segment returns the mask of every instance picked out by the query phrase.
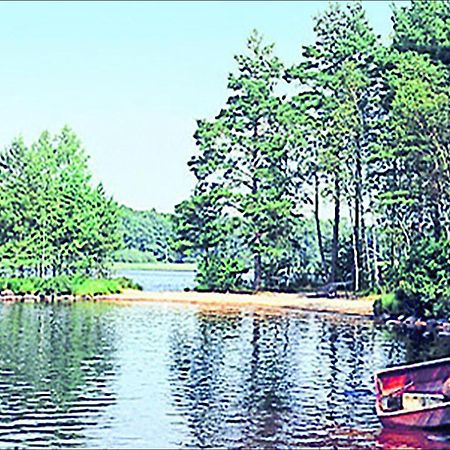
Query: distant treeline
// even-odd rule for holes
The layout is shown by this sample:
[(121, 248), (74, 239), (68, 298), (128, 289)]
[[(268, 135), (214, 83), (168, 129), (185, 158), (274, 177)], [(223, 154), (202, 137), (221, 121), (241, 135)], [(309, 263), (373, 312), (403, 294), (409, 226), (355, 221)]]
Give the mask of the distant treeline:
[[(200, 255), (198, 279), (200, 289), (224, 290), (255, 289), (296, 289), (309, 280), (320, 283), (348, 281), (356, 291), (387, 291), (398, 288), (397, 299), (405, 299), (423, 314), (444, 308), (450, 295), (450, 168), (450, 1), (412, 1), (409, 6), (393, 8), (393, 42), (384, 46), (369, 24), (361, 2), (329, 4), (314, 22), (315, 43), (303, 47), (298, 63), (290, 68), (274, 55), (274, 45), (266, 45), (256, 31), (249, 37), (246, 53), (236, 56), (237, 70), (228, 77), (229, 98), (213, 120), (199, 120), (195, 136), (197, 151), (188, 164), (197, 181), (192, 196), (176, 207), (177, 244), (187, 254), (194, 252)], [(324, 220), (325, 206), (331, 219)]]
[(172, 214), (159, 213), (153, 209), (141, 211), (122, 206), (120, 209), (121, 223), (121, 231), (123, 238), (123, 248), (115, 253), (115, 261), (138, 263), (153, 262), (178, 262), (182, 256), (175, 250), (175, 233)]

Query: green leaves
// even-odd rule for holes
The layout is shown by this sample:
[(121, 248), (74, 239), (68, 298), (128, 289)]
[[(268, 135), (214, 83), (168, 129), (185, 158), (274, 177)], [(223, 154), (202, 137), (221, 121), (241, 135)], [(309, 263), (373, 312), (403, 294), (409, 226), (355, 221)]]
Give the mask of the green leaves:
[(0, 237), (0, 248), (1, 268), (8, 273), (21, 275), (32, 273), (42, 277), (50, 275), (82, 273), (100, 273), (107, 268), (113, 253), (120, 243), (117, 204), (106, 196), (101, 185), (93, 189), (90, 183), (91, 177), (88, 167), (88, 158), (78, 138), (69, 128), (65, 127), (57, 136), (53, 137), (47, 132), (42, 133), (37, 142), (28, 148), (20, 141), (16, 141), (0, 154), (0, 159), (3, 163), (0, 173), (0, 223), (4, 225)]
[(413, 0), (410, 7), (406, 7), (394, 8), (394, 36), (393, 47), (401, 51), (411, 51), (429, 54), (434, 60), (443, 62), (445, 64), (450, 64), (450, 5), (448, 1), (442, 0), (429, 1), (425, 0)]
[(298, 178), (297, 161), (292, 157), (297, 141), (290, 139), (290, 132), (295, 112), (290, 104), (274, 94), (284, 69), (279, 59), (273, 55), (273, 45), (265, 45), (260, 35), (254, 30), (248, 41), (246, 54), (236, 56), (237, 71), (228, 77), (229, 98), (214, 121), (199, 121), (195, 135), (198, 151), (188, 164), (198, 181), (192, 197), (178, 206), (176, 213), (180, 247), (191, 254), (198, 254), (200, 258), (198, 281), (202, 287), (208, 286), (212, 289), (237, 289), (245, 285), (243, 277), (252, 267), (254, 279), (253, 286), (256, 290), (261, 288), (262, 273), (267, 265), (269, 259), (275, 257), (290, 238), (291, 222), (295, 207), (295, 184)]
[(154, 210), (139, 211), (123, 206), (120, 209), (121, 223), (121, 227), (123, 235), (124, 248), (115, 254), (115, 259), (119, 261), (132, 262), (153, 262), (157, 261), (172, 262), (177, 259), (177, 255), (174, 246), (174, 241), (175, 237), (173, 227), (172, 215), (159, 213)]

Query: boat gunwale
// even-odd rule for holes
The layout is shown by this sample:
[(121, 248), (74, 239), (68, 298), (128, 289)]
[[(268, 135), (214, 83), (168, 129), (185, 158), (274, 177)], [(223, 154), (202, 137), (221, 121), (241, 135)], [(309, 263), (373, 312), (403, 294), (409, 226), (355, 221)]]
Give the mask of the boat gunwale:
[(403, 415), (422, 413), (440, 409), (443, 408), (450, 408), (450, 401), (444, 402), (434, 405), (427, 406), (419, 409), (410, 409), (408, 410), (402, 409), (394, 411), (386, 412), (377, 406), (377, 415), (380, 417), (392, 417), (405, 416)]
[(425, 367), (447, 363), (450, 364), (450, 357), (447, 357), (434, 360), (421, 362), (417, 363), (401, 365), (402, 366), (397, 366), (381, 370), (375, 374), (375, 377), (378, 378), (383, 375), (391, 373), (400, 372), (410, 369), (415, 369)]

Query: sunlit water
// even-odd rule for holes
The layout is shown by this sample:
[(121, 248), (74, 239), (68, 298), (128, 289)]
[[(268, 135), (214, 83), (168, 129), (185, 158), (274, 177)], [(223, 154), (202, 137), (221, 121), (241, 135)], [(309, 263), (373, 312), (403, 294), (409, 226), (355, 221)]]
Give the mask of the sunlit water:
[(400, 340), (365, 319), (289, 311), (278, 314), (255, 313), (248, 309), (220, 313), (201, 310), (198, 306), (146, 304), (128, 306), (94, 303), (79, 303), (70, 305), (0, 304), (0, 443), (2, 447), (173, 448), (199, 447), (256, 448), (397, 448), (401, 445), (436, 448), (442, 448), (447, 438), (443, 434), (382, 431), (374, 411), (373, 372), (388, 365), (450, 354), (449, 346), (442, 344), (438, 347)]

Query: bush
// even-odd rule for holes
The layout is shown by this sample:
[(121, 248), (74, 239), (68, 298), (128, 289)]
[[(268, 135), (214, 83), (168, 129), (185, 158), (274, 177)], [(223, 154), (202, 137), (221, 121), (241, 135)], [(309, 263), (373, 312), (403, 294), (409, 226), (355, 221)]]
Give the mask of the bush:
[(203, 259), (199, 264), (196, 276), (196, 280), (198, 284), (195, 289), (198, 291), (206, 291), (227, 292), (240, 291), (244, 287), (243, 274), (247, 272), (244, 262), (239, 259), (227, 256), (215, 256), (207, 259)]
[(401, 264), (401, 277), (399, 281), (399, 287), (396, 293), (396, 298), (399, 303), (402, 312), (418, 315), (423, 317), (447, 315), (449, 310), (450, 292), (450, 241), (446, 239), (436, 240), (432, 238), (423, 238), (412, 247), (409, 257)]
[(124, 289), (137, 289), (142, 290), (141, 286), (129, 279), (125, 277), (110, 279), (100, 279), (86, 278), (78, 276), (73, 277), (63, 276), (58, 276), (44, 279), (34, 277), (26, 278), (4, 278), (0, 279), (0, 290), (7, 289), (11, 290), (16, 294), (64, 294), (85, 295), (108, 294), (120, 293)]
[(74, 279), (67, 276), (57, 276), (51, 278), (45, 279), (41, 279), (38, 285), (39, 293), (48, 294), (53, 294), (51, 293), (60, 294), (71, 294), (73, 285)]
[(31, 294), (35, 293), (39, 291), (39, 284), (41, 280), (39, 278), (32, 277), (28, 278), (5, 278), (1, 279), (0, 284), (1, 290), (6, 289), (10, 290), (17, 294)]
[(130, 279), (126, 277), (119, 277), (115, 279), (119, 282), (122, 289), (128, 289), (141, 290), (142, 292), (142, 286)]

